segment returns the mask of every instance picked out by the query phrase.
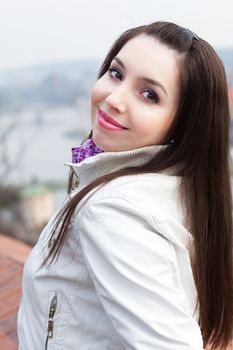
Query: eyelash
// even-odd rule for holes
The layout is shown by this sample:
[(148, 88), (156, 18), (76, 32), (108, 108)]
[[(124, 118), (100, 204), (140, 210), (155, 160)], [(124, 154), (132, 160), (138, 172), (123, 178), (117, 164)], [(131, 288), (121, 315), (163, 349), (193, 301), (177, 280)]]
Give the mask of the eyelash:
[[(110, 77), (112, 77), (111, 73), (115, 71), (116, 72), (122, 76), (122, 74), (119, 69), (118, 69), (114, 67), (110, 67), (108, 70)], [(114, 76), (113, 78), (115, 78)]]
[[(145, 98), (148, 100), (153, 103), (159, 104), (160, 100), (158, 95), (157, 95), (153, 89), (148, 89), (148, 88), (144, 90), (143, 93), (146, 92), (150, 92), (148, 93), (153, 95), (153, 100), (149, 98)], [(109, 76), (114, 79), (119, 79), (115, 76), (112, 76), (113, 71), (114, 72), (118, 72), (116, 73), (120, 74), (120, 75), (122, 79), (122, 74), (120, 70), (118, 68), (111, 66), (108, 70)]]

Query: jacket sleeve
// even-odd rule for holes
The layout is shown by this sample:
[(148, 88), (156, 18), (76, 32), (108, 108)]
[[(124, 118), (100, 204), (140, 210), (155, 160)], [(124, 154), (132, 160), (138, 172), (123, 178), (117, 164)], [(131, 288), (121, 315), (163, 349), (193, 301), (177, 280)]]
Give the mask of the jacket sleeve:
[(104, 308), (122, 339), (125, 349), (162, 350), (199, 350), (203, 349), (202, 337), (197, 322), (190, 316), (185, 308), (185, 296), (183, 290), (174, 285), (173, 272), (176, 267), (175, 254), (173, 245), (156, 231), (152, 218), (144, 216), (128, 200), (120, 198), (108, 198), (96, 201), (84, 206), (78, 218), (79, 226), (78, 232), (86, 262), (100, 300)]

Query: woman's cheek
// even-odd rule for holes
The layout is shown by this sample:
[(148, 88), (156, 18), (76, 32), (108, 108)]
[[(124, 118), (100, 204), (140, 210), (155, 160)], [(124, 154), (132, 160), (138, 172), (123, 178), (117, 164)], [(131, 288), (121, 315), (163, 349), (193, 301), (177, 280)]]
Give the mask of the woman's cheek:
[(104, 95), (104, 85), (100, 78), (93, 86), (91, 90), (91, 99), (93, 104), (98, 104), (102, 99)]
[(91, 91), (91, 100), (92, 104), (95, 104), (97, 96), (97, 90), (98, 92), (96, 85), (96, 83), (95, 83), (92, 88)]

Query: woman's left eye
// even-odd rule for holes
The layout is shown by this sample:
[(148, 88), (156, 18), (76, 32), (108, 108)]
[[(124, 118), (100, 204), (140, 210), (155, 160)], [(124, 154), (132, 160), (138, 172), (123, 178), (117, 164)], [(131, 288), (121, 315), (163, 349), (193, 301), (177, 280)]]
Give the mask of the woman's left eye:
[(114, 67), (110, 67), (108, 70), (109, 74), (112, 78), (115, 78), (120, 80), (122, 79), (122, 75), (120, 71), (119, 69), (118, 71), (118, 69)]
[(153, 90), (147, 89), (148, 90), (144, 90), (143, 93), (143, 94), (146, 99), (152, 101), (150, 102), (154, 102), (158, 104), (160, 101), (159, 97)]

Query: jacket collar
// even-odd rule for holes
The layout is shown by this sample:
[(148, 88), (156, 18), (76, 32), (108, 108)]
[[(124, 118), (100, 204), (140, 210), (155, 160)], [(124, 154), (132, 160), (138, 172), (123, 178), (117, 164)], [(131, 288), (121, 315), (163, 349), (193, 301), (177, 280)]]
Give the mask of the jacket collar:
[(66, 162), (65, 165), (71, 167), (79, 181), (79, 186), (82, 187), (87, 185), (94, 180), (99, 177), (104, 175), (121, 169), (126, 167), (133, 166), (141, 166), (145, 164), (151, 160), (158, 152), (167, 147), (166, 145), (156, 145), (152, 146), (147, 146), (131, 150), (126, 151), (112, 152), (106, 152), (100, 153), (96, 155), (85, 159), (80, 163), (76, 163)]

